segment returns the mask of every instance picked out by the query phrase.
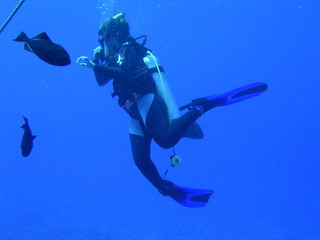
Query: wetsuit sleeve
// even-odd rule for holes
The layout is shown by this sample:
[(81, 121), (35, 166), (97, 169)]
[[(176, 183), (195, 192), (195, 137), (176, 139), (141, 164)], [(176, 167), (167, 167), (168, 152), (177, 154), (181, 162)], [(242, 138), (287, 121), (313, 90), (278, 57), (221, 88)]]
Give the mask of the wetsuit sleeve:
[(109, 66), (100, 64), (96, 64), (93, 69), (97, 82), (99, 86), (105, 85), (107, 83), (112, 79), (121, 77), (122, 73), (120, 68), (114, 67)]

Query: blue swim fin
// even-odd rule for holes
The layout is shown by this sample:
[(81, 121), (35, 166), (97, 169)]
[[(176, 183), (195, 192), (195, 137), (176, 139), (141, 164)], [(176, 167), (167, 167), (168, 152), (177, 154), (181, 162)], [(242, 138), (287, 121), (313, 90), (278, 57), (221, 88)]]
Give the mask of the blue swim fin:
[(224, 106), (232, 104), (253, 97), (257, 96), (266, 91), (268, 87), (266, 83), (258, 82), (257, 83), (253, 83), (230, 91), (223, 94), (210, 96), (201, 98), (199, 98), (192, 100), (192, 103), (183, 106), (179, 109), (180, 111), (189, 108), (189, 109), (193, 107), (200, 106), (203, 108), (203, 112), (205, 112), (215, 107), (220, 106)]
[(165, 188), (162, 192), (161, 190), (160, 193), (166, 196), (170, 197), (179, 203), (185, 206), (195, 208), (200, 207), (204, 207), (208, 202), (210, 198), (214, 191), (212, 190), (199, 189), (183, 187), (177, 185), (169, 181), (165, 180), (166, 184)]

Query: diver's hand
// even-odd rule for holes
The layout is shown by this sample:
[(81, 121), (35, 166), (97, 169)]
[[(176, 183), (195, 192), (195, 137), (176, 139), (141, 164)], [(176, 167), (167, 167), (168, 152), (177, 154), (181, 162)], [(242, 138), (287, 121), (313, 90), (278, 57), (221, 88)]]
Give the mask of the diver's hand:
[(104, 49), (100, 46), (99, 46), (95, 48), (93, 54), (93, 60), (96, 61), (100, 61), (98, 60), (103, 61), (104, 59)]
[(90, 68), (94, 68), (95, 64), (95, 63), (90, 60), (89, 59), (89, 58), (85, 56), (83, 56), (79, 57), (76, 61), (78, 63), (82, 66), (85, 66)]

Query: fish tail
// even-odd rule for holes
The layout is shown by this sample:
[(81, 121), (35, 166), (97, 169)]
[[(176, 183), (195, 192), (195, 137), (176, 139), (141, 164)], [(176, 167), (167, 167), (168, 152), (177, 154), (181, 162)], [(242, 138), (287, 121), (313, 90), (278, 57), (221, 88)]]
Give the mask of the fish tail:
[(28, 124), (28, 119), (27, 118), (23, 116), (23, 118), (26, 124)]
[(13, 41), (24, 42), (28, 42), (29, 40), (28, 36), (23, 32), (22, 32), (14, 39), (13, 40)]

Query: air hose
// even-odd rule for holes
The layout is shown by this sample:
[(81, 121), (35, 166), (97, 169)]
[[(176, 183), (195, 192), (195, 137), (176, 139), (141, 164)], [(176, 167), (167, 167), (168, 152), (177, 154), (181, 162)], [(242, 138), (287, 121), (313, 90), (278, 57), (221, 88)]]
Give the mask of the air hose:
[[(156, 59), (154, 55), (149, 51), (146, 52), (153, 58), (153, 59), (155, 63), (156, 67), (157, 70), (160, 78), (161, 84), (163, 91), (164, 95), (164, 99), (166, 104), (168, 115), (168, 120), (170, 125), (171, 123), (171, 119), (169, 110), (168, 99), (167, 95), (166, 90), (160, 69)], [(175, 150), (175, 146), (172, 147), (173, 153), (173, 154), (170, 158), (171, 165), (172, 167), (176, 167), (180, 165), (181, 163), (181, 157), (177, 155), (176, 156)], [(166, 175), (168, 170), (167, 170), (165, 174)]]

